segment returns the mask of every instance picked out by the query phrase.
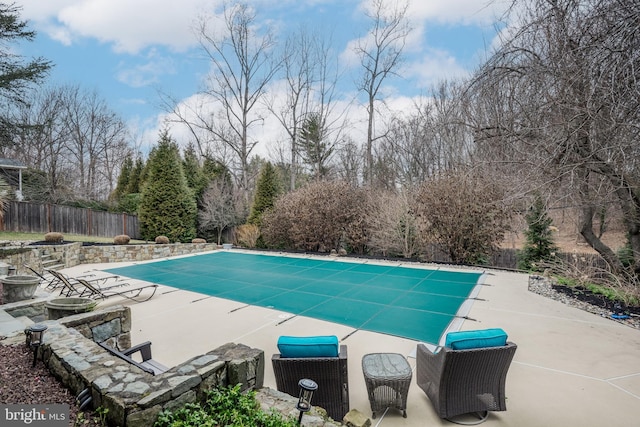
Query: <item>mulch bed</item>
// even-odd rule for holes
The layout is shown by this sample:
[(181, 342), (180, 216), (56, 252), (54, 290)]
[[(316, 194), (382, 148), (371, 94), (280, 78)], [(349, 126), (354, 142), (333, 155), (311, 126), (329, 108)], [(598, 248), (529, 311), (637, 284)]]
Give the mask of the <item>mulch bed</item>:
[(604, 309), (612, 313), (623, 313), (628, 315), (633, 314), (640, 316), (640, 307), (636, 306), (629, 306), (622, 302), (615, 302), (607, 298), (601, 294), (597, 294), (587, 289), (579, 287), (572, 288), (567, 286), (554, 284), (551, 288), (557, 292), (558, 292), (576, 299)]
[(81, 413), (75, 401), (75, 397), (46, 369), (42, 361), (38, 360), (36, 366), (32, 369), (33, 354), (26, 345), (3, 345), (0, 341), (0, 404), (68, 404), (70, 408), (70, 415), (69, 426), (76, 426), (97, 427), (102, 425), (97, 414), (88, 411)]

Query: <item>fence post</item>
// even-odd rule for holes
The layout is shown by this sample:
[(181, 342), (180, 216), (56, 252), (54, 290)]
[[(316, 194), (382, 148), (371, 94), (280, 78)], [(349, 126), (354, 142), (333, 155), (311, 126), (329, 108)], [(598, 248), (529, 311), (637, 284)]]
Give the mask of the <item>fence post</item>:
[(51, 232), (53, 231), (51, 228), (51, 204), (47, 204), (46, 206), (47, 210), (47, 232)]

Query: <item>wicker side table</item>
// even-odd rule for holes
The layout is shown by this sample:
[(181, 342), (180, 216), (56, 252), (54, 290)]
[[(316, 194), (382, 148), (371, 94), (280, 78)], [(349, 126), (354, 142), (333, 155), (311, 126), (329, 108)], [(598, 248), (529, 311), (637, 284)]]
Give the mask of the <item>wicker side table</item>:
[(372, 418), (376, 419), (376, 413), (390, 407), (398, 409), (403, 412), (403, 418), (407, 416), (406, 412), (407, 398), (409, 388), (412, 376), (412, 369), (403, 355), (396, 353), (373, 353), (364, 355), (362, 359), (362, 367), (372, 412)]

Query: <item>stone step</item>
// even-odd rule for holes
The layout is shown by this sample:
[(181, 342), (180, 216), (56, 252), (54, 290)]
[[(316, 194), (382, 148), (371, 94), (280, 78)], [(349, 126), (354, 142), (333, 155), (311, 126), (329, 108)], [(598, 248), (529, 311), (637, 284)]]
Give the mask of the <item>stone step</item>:
[(54, 255), (41, 255), (40, 257), (41, 263), (45, 266), (61, 264), (60, 259), (57, 257), (52, 256)]
[(33, 320), (26, 316), (20, 316), (15, 319), (19, 321), (24, 325), (25, 329), (26, 328), (34, 324), (35, 323)]
[(0, 336), (8, 337), (13, 335), (17, 332), (25, 330), (25, 325), (19, 320), (10, 315), (3, 310), (0, 310)]

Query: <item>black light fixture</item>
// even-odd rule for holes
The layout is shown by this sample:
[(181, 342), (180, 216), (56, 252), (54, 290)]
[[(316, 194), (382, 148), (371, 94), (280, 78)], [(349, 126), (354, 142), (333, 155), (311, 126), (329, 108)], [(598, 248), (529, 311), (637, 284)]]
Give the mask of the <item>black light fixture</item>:
[(311, 407), (311, 401), (314, 393), (318, 387), (314, 381), (310, 379), (301, 379), (298, 384), (300, 388), (299, 399), (297, 404), (296, 409), (300, 411), (298, 422), (300, 426), (302, 419), (304, 413), (310, 411)]
[(44, 332), (46, 331), (48, 327), (40, 324), (36, 324), (29, 327), (30, 340), (30, 344), (29, 344), (32, 349), (34, 354), (32, 367), (35, 367), (36, 363), (37, 356), (38, 350), (43, 341)]

